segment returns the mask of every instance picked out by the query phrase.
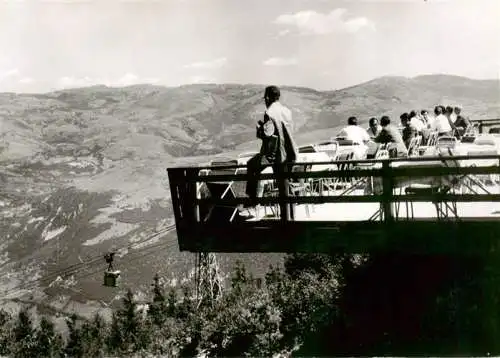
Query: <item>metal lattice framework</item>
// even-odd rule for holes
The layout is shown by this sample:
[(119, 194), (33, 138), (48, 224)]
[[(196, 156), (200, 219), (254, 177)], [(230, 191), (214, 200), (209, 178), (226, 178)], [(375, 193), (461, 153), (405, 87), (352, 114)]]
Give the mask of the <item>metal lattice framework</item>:
[(206, 303), (210, 304), (221, 297), (223, 288), (223, 279), (219, 269), (216, 255), (214, 253), (202, 252), (196, 253), (196, 268), (195, 275), (196, 289), (196, 296), (198, 308), (202, 304)]

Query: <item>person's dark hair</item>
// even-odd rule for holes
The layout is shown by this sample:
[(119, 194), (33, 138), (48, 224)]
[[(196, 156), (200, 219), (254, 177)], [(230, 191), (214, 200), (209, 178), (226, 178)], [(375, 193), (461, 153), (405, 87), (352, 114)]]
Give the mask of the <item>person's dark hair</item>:
[(357, 118), (353, 116), (352, 116), (348, 118), (348, 125), (357, 125)]
[(417, 114), (418, 113), (414, 110), (412, 110), (409, 114), (409, 119), (410, 119), (416, 116)]
[(400, 115), (400, 117), (401, 121), (405, 121), (409, 119), (409, 116), (407, 112), (406, 112)]
[(390, 118), (387, 116), (382, 116), (380, 122), (381, 126), (385, 127), (386, 126), (390, 124)]
[(378, 121), (377, 118), (373, 117), (369, 119), (369, 126), (371, 126), (376, 125), (374, 124)]
[(422, 110), (421, 111), (421, 115), (427, 114), (428, 112), (428, 111), (424, 109)]
[(449, 106), (447, 106), (446, 109), (446, 113), (453, 113), (453, 107)]
[(436, 106), (434, 110), (435, 114), (438, 115), (443, 113), (443, 111), (442, 106), (438, 105), (440, 106)]
[(280, 98), (280, 91), (278, 87), (276, 86), (269, 86), (265, 88), (265, 92), (264, 96), (269, 98), (272, 102), (274, 101), (278, 101)]
[(461, 108), (458, 106), (457, 105), (454, 109), (454, 110), (456, 114), (460, 114), (461, 112)]

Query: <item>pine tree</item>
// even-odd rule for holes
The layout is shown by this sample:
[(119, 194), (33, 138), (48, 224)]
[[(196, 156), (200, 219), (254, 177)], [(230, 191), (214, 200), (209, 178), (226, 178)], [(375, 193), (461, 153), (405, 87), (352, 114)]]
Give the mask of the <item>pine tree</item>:
[(12, 352), (14, 357), (32, 357), (34, 352), (33, 351), (35, 340), (35, 331), (28, 311), (24, 306), (20, 311), (17, 318), (13, 332), (14, 346)]
[(82, 327), (83, 345), (83, 352), (85, 357), (100, 357), (104, 356), (105, 339), (105, 335), (106, 325), (102, 318), (99, 314), (96, 314), (92, 321), (88, 321), (84, 323)]
[(122, 298), (123, 308), (117, 312), (119, 314), (123, 332), (125, 346), (127, 347), (127, 351), (135, 351), (138, 344), (140, 325), (139, 318), (136, 311), (137, 309), (137, 305), (134, 299), (132, 291), (129, 289), (123, 299)]
[(175, 318), (177, 314), (177, 305), (178, 299), (176, 290), (174, 288), (170, 288), (168, 293), (166, 305), (166, 316)]
[(154, 325), (158, 327), (162, 327), (166, 319), (167, 307), (164, 291), (160, 284), (158, 274), (156, 274), (154, 278), (153, 289), (153, 297), (152, 301), (149, 306), (148, 315)]
[(9, 346), (11, 343), (11, 324), (12, 318), (9, 313), (3, 310), (0, 310), (0, 355), (8, 355), (10, 352)]
[(69, 331), (67, 343), (64, 351), (67, 356), (72, 357), (78, 358), (83, 357), (83, 349), (82, 334), (81, 330), (77, 326), (77, 317), (74, 313), (70, 318), (66, 320), (66, 323)]
[(122, 332), (120, 319), (117, 312), (113, 312), (112, 317), (111, 325), (109, 335), (107, 336), (106, 343), (107, 349), (109, 353), (119, 353), (122, 348), (123, 342), (123, 336)]
[(62, 350), (62, 339), (60, 335), (56, 333), (53, 322), (45, 317), (41, 317), (40, 326), (36, 332), (35, 344), (33, 357), (39, 357), (48, 358), (57, 357), (61, 356)]

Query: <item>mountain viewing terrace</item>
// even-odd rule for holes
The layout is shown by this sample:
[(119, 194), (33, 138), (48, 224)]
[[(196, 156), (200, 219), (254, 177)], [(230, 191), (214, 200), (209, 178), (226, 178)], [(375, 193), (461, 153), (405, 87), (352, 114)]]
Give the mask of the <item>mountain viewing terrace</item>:
[(499, 119), (476, 122), (476, 133), (465, 137), (460, 141), (441, 138), (429, 145), (413, 147), (406, 158), (389, 158), (386, 149), (379, 149), (373, 159), (366, 158), (359, 146), (342, 145), (335, 141), (301, 147), (298, 160), (287, 174), (288, 183), (280, 189), (279, 180), (268, 167), (260, 177), (264, 184), (265, 190), (256, 216), (248, 218), (237, 206), (249, 202), (245, 197), (246, 171), (245, 162), (252, 153), (243, 154), (235, 161), (213, 162), (208, 166), (168, 169), (169, 178), (180, 250), (202, 252), (329, 252), (340, 249), (352, 252), (363, 252), (386, 249), (426, 253), (457, 253), (470, 254), (490, 251), (498, 246), (497, 232), (500, 228), (500, 154), (498, 148), (500, 139), (493, 129), (486, 135), (483, 128), (500, 123)]

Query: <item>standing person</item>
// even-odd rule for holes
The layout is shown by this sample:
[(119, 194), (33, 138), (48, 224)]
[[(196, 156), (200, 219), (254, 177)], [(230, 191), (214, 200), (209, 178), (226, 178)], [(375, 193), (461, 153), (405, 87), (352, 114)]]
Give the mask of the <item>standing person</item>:
[[(258, 215), (256, 201), (257, 197), (262, 197), (264, 189), (262, 184), (259, 180), (260, 174), (266, 166), (271, 165), (274, 173), (278, 177), (282, 174), (285, 169), (287, 163), (295, 162), (298, 155), (297, 147), (291, 135), (289, 127), (292, 123), (292, 115), (290, 110), (279, 102), (280, 98), (280, 91), (278, 87), (274, 86), (268, 86), (265, 90), (264, 97), (266, 109), (264, 116), (264, 120), (259, 120), (256, 130), (256, 135), (262, 142), (260, 152), (250, 159), (247, 163), (247, 169), (248, 181), (246, 187), (246, 193), (251, 200), (250, 208), (254, 209), (257, 217)], [(282, 183), (282, 179), (277, 182)]]

